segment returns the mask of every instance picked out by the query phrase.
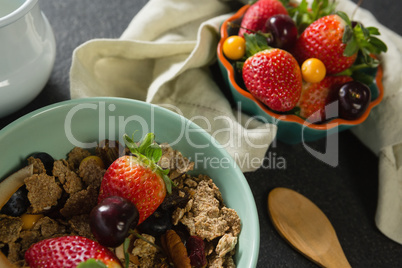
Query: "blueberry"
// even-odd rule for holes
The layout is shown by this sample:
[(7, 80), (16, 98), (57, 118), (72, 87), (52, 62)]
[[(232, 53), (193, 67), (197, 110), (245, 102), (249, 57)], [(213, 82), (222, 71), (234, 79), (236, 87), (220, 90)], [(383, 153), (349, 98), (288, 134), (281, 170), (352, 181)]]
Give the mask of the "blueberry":
[(48, 153), (42, 152), (38, 152), (31, 155), (31, 156), (40, 160), (43, 164), (46, 170), (46, 172), (48, 175), (52, 175), (53, 166), (54, 162), (54, 158), (50, 155)]
[(138, 228), (141, 232), (157, 237), (163, 234), (168, 230), (172, 228), (171, 215), (170, 211), (163, 209), (159, 208), (142, 223), (138, 226)]
[(7, 203), (3, 206), (0, 212), (0, 213), (15, 217), (21, 216), (21, 215), (25, 213), (30, 205), (30, 203), (27, 196), (28, 192), (25, 186), (25, 185), (21, 187), (10, 197), (10, 198)]

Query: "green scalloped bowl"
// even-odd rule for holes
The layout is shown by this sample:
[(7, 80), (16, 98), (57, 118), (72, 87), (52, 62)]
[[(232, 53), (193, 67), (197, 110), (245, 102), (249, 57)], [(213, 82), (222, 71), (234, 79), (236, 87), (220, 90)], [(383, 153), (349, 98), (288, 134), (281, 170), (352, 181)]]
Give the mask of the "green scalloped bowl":
[(381, 66), (378, 68), (367, 70), (368, 73), (373, 76), (373, 82), (370, 86), (372, 96), (372, 100), (367, 109), (361, 117), (355, 120), (348, 120), (337, 118), (321, 124), (310, 123), (295, 115), (289, 114), (278, 114), (274, 112), (253, 96), (245, 89), (240, 86), (236, 81), (235, 71), (232, 63), (223, 55), (222, 48), (223, 44), (227, 37), (237, 34), (237, 30), (228, 26), (228, 22), (232, 22), (236, 24), (240, 24), (243, 15), (250, 5), (245, 5), (223, 23), (220, 30), (221, 38), (217, 47), (217, 55), (219, 65), (224, 82), (229, 89), (235, 102), (240, 105), (243, 112), (255, 117), (261, 121), (277, 125), (277, 138), (281, 141), (290, 144), (295, 144), (303, 142), (307, 142), (317, 140), (338, 132), (346, 130), (365, 121), (373, 107), (377, 105), (382, 101), (383, 95), (382, 74), (383, 74)]
[(242, 220), (242, 227), (236, 251), (235, 260), (237, 267), (255, 268), (257, 263), (259, 250), (260, 236), (259, 221), (255, 201), (249, 186), (243, 174), (231, 157), (218, 142), (205, 131), (192, 122), (177, 114), (163, 108), (140, 101), (120, 98), (87, 98), (67, 101), (48, 106), (33, 112), (15, 121), (0, 131), (0, 146), (1, 150), (0, 159), (0, 178), (4, 178), (23, 166), (24, 161), (28, 155), (40, 151), (47, 152), (55, 158), (65, 158), (67, 153), (75, 146), (93, 147), (97, 141), (107, 138), (120, 140), (124, 133), (130, 134), (137, 130), (135, 134), (138, 140), (149, 132), (155, 133), (157, 142), (169, 142), (173, 148), (178, 150), (195, 162), (195, 174), (208, 174), (220, 189), (227, 206), (236, 210)]

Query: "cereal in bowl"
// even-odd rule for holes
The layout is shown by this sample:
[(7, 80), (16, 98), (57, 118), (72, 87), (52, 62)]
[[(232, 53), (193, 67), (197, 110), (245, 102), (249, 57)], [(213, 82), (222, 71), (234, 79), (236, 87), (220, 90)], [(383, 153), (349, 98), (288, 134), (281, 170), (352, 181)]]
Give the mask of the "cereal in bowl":
[(0, 267), (39, 267), (45, 264), (55, 267), (74, 267), (78, 265), (98, 265), (102, 263), (108, 267), (194, 267), (235, 267), (233, 258), (241, 227), (241, 221), (236, 211), (226, 206), (218, 187), (214, 183), (212, 179), (205, 175), (192, 176), (188, 172), (194, 169), (194, 163), (172, 148), (166, 143), (156, 144), (153, 134), (147, 134), (141, 143), (134, 142), (131, 138), (125, 136), (126, 147), (115, 141), (102, 141), (93, 151), (75, 147), (67, 155), (66, 159), (55, 160), (46, 153), (33, 154), (27, 158), (27, 166), (0, 182), (0, 189), (8, 194), (7, 198), (0, 198)]

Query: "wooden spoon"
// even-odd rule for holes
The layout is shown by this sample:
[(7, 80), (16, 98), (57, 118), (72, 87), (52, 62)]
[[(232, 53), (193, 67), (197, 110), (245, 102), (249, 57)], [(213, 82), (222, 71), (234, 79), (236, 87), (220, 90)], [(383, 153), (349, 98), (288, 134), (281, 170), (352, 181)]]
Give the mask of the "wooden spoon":
[(338, 268), (351, 267), (347, 260), (345, 255), (342, 249), (334, 229), (331, 223), (322, 211), (312, 202), (301, 194), (289, 189), (280, 187), (272, 190), (268, 196), (268, 209), (274, 226), (284, 239), (310, 260), (323, 267), (334, 267)]

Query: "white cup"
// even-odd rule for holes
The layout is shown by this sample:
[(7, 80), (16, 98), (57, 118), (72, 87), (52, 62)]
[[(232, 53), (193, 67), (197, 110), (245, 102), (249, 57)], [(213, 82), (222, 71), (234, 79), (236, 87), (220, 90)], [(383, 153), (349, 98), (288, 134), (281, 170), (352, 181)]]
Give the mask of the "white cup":
[(35, 98), (42, 90), (46, 84), (50, 76), (54, 63), (56, 51), (55, 39), (50, 25), (47, 19), (41, 11), (38, 5), (38, 0), (0, 0), (0, 118), (8, 115), (20, 109), (25, 106)]

